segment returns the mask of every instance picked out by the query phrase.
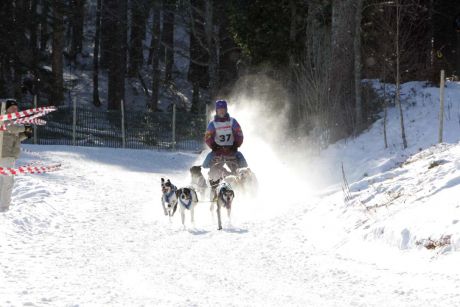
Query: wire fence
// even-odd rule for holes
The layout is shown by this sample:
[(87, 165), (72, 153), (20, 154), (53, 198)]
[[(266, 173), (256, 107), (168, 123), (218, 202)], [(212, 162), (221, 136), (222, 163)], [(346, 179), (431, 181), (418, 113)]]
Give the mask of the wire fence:
[(36, 127), (36, 138), (29, 139), (27, 143), (62, 145), (94, 146), (105, 147), (120, 147), (139, 149), (161, 149), (195, 151), (203, 150), (204, 142), (204, 133), (206, 129), (206, 116), (179, 112), (160, 112), (138, 111), (123, 114), (119, 111), (91, 110), (83, 108), (76, 108), (75, 113), (73, 107), (60, 107), (57, 111), (50, 113), (44, 118), (48, 124)]

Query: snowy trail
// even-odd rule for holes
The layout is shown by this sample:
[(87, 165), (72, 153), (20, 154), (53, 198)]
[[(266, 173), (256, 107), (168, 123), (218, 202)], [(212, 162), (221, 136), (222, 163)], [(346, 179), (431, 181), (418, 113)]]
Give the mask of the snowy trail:
[[(169, 168), (174, 173), (169, 177), (180, 184), (187, 182), (187, 170), (194, 162), (196, 155), (103, 149), (34, 147), (43, 151), (44, 159), (59, 159), (65, 167), (60, 172), (38, 176), (18, 177), (13, 200), (15, 207), (0, 216), (0, 306), (281, 306), (419, 306), (424, 305), (437, 306), (454, 305), (459, 302), (460, 275), (457, 270), (449, 271), (438, 268), (427, 259), (424, 270), (409, 265), (413, 259), (410, 254), (399, 256), (401, 263), (397, 264), (370, 257), (360, 258), (334, 242), (319, 244), (323, 231), (312, 221), (320, 217), (314, 203), (290, 202), (282, 205), (271, 203), (264, 208), (262, 203), (235, 203), (233, 226), (218, 232), (209, 212), (209, 204), (200, 204), (197, 210), (196, 227), (183, 231), (177, 214), (171, 224), (161, 213), (159, 181)], [(333, 218), (321, 227), (330, 227)], [(346, 238), (345, 233), (337, 241)]]

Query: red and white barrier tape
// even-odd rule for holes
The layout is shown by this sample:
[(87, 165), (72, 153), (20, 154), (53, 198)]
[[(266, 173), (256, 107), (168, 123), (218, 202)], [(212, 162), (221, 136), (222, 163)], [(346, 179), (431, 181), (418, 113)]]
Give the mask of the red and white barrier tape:
[(33, 115), (37, 113), (41, 113), (46, 114), (57, 110), (57, 108), (53, 106), (49, 106), (47, 107), (42, 107), (34, 108), (18, 112), (10, 113), (2, 115), (0, 115), (0, 121), (7, 121), (16, 119), (24, 117), (28, 117)]
[(28, 165), (22, 166), (15, 168), (6, 168), (0, 167), (0, 175), (7, 176), (21, 175), (28, 174), (37, 174), (55, 171), (60, 169), (61, 165), (62, 164), (53, 164), (55, 165), (42, 166), (38, 166)]
[(45, 120), (38, 118), (22, 118), (15, 121), (14, 120), (14, 124), (28, 124), (41, 125), (45, 125), (47, 122)]
[(27, 120), (36, 119), (49, 113), (50, 112), (39, 112), (35, 114), (30, 116), (17, 119), (13, 121), (16, 125), (16, 123), (20, 123), (25, 120)]
[(0, 131), (4, 131), (8, 130), (8, 126), (10, 126), (16, 124), (28, 124), (41, 125), (45, 125), (47, 122), (41, 119), (37, 118), (31, 118), (33, 119), (27, 118), (22, 118), (13, 122), (9, 122), (0, 126)]

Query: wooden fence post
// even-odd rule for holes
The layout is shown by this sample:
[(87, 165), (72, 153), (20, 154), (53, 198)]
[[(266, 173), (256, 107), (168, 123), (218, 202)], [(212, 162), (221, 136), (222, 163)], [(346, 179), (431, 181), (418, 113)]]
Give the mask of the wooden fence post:
[(72, 145), (75, 146), (76, 144), (76, 129), (77, 117), (77, 113), (76, 98), (72, 99), (73, 105), (73, 116), (72, 133)]
[[(37, 144), (37, 126), (35, 125), (33, 125), (33, 143), (36, 144)], [(33, 100), (34, 104), (34, 108), (37, 108), (37, 93), (35, 93), (34, 96)]]
[(176, 145), (176, 105), (177, 104), (173, 103), (172, 121), (172, 146), (173, 150), (175, 149)]
[(444, 97), (445, 77), (445, 71), (443, 70), (441, 70), (440, 85), (440, 104), (439, 123), (439, 128), (438, 143), (441, 143), (443, 140), (443, 131), (444, 111)]
[[(0, 131), (0, 160), (3, 156), (2, 157), (3, 152), (3, 141), (4, 131)], [(1, 101), (0, 115), (1, 113), (2, 115), (6, 113), (6, 103), (5, 101)], [(3, 121), (0, 121), (0, 126), (3, 125)]]
[(124, 101), (122, 98), (121, 103), (121, 120), (122, 138), (122, 147), (125, 148), (126, 144), (125, 126), (125, 120), (124, 105)]

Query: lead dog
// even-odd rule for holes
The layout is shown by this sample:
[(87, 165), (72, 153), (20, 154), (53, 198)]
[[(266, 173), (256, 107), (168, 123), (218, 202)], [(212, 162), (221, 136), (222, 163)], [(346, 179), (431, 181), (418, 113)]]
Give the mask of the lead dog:
[(214, 192), (214, 196), (212, 201), (210, 210), (213, 212), (215, 202), (217, 205), (218, 229), (218, 230), (222, 230), (221, 213), (221, 209), (226, 207), (229, 224), (231, 221), (231, 212), (232, 204), (235, 194), (230, 184), (225, 181), (225, 179), (221, 180), (220, 179), (216, 181), (211, 181), (211, 186), (215, 186)]
[(190, 211), (191, 217), (191, 223), (194, 224), (194, 210), (198, 202), (198, 199), (196, 191), (193, 188), (189, 187), (184, 187), (186, 188), (177, 189), (176, 194), (181, 215), (182, 224), (185, 230), (185, 211)]
[(166, 182), (164, 178), (161, 178), (161, 185), (162, 195), (161, 200), (165, 215), (169, 216), (170, 221), (176, 210), (178, 201), (176, 193), (177, 189), (170, 181), (169, 178)]

